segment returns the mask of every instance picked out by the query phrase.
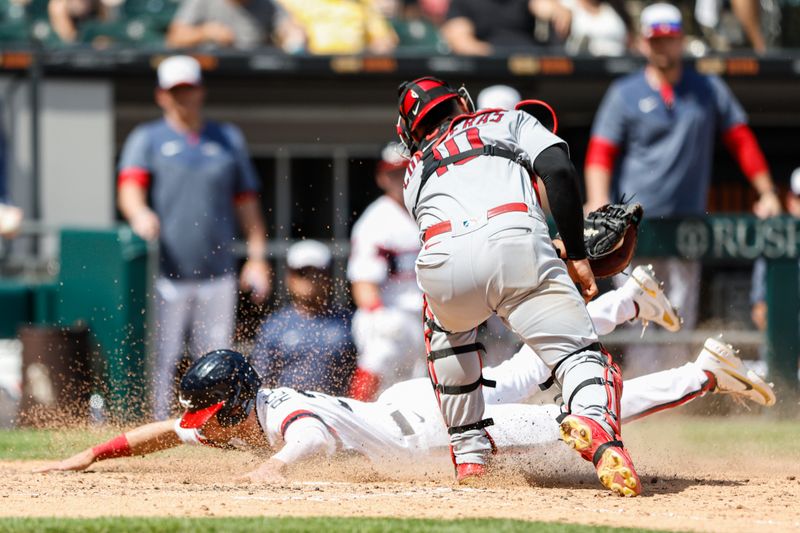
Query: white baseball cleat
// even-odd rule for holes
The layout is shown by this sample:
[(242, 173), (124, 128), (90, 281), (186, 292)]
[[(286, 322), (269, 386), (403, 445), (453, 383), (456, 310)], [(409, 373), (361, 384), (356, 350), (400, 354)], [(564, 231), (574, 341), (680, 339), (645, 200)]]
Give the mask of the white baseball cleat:
[(645, 329), (650, 321), (658, 324), (671, 332), (676, 332), (680, 330), (682, 321), (676, 310), (663, 291), (663, 283), (658, 280), (651, 265), (640, 265), (634, 269), (625, 285), (632, 292), (634, 301), (638, 307), (638, 317), (642, 322)]
[(712, 373), (716, 379), (716, 387), (714, 392), (731, 394), (736, 398), (745, 398), (764, 406), (771, 406), (775, 404), (776, 398), (771, 386), (752, 370), (748, 369), (737, 355), (738, 351), (724, 341), (720, 338), (708, 338), (695, 363), (702, 369)]

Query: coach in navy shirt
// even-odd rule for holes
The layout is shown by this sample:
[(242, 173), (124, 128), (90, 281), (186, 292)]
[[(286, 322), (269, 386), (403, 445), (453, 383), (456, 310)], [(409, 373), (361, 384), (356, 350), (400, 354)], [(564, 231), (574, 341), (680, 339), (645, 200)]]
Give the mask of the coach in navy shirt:
[(249, 157), (243, 136), (236, 126), (205, 120), (202, 115), (204, 96), (200, 65), (189, 56), (173, 56), (159, 64), (156, 100), (165, 115), (161, 119), (138, 126), (127, 139), (119, 162), (118, 201), (120, 210), (135, 232), (144, 239), (158, 241), (160, 256), (159, 273), (155, 283), (156, 355), (154, 374), (154, 413), (157, 420), (169, 417), (173, 398), (175, 366), (185, 352), (184, 341), (189, 340), (189, 353), (195, 355), (230, 346), (234, 324), (237, 289), (237, 259), (233, 249), (239, 225), (247, 241), (247, 259), (242, 269), (239, 285), (252, 292), (254, 301), (263, 301), (269, 290), (269, 269), (266, 260), (266, 232), (257, 195), (258, 179)]
[(258, 335), (251, 357), (251, 362), (261, 375), (265, 384), (272, 387), (283, 386), (304, 390), (312, 390), (339, 396), (346, 396), (356, 362), (356, 351), (350, 334), (351, 312), (336, 306), (330, 301), (331, 289), (331, 253), (325, 245), (317, 241), (307, 240), (291, 245), (287, 255), (288, 272), (286, 280), (291, 302), (266, 318)]
[[(596, 115), (586, 159), (585, 175), (588, 211), (626, 196), (642, 204), (647, 218), (705, 214), (710, 181), (715, 137), (720, 136), (760, 196), (754, 208), (756, 214), (763, 217), (779, 214), (781, 208), (765, 158), (749, 126), (743, 109), (721, 78), (701, 74), (682, 63), (682, 24), (680, 11), (672, 5), (662, 3), (649, 6), (641, 14), (642, 50), (649, 62), (645, 68), (612, 83)], [(666, 280), (670, 299), (682, 312), (685, 327), (691, 329), (696, 324), (700, 276), (700, 263), (671, 259), (652, 262), (657, 274)], [(645, 364), (653, 358), (641, 355), (629, 359)], [(654, 365), (641, 370), (654, 370)]]

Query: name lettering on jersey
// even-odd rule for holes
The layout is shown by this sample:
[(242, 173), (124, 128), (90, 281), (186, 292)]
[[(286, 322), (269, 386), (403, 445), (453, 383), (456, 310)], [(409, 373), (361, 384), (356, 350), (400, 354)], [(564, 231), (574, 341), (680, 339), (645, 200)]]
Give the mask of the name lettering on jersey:
[(270, 408), (274, 409), (291, 398), (291, 395), (286, 391), (281, 391), (271, 390), (266, 396), (265, 400)]
[(492, 111), (473, 116), (459, 122), (453, 129), (453, 131), (461, 131), (476, 126), (486, 124), (490, 122), (498, 124), (505, 114), (505, 111)]

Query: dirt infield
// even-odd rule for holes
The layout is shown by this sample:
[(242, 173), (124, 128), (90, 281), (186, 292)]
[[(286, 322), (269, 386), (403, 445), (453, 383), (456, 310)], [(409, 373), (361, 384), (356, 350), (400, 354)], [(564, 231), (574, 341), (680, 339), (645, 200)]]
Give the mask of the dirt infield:
[(34, 475), (29, 472), (42, 461), (0, 462), (0, 471), (9, 488), (0, 493), (0, 516), (58, 516), (81, 517), (116, 516), (380, 516), (423, 518), (495, 517), (665, 529), (717, 531), (752, 531), (767, 527), (776, 531), (800, 530), (800, 467), (796, 453), (760, 455), (752, 445), (740, 454), (723, 445), (692, 455), (690, 443), (676, 443), (669, 420), (661, 425), (644, 425), (627, 437), (639, 467), (646, 494), (637, 500), (614, 497), (600, 488), (588, 463), (579, 462), (568, 450), (550, 448), (520, 456), (509, 455), (501, 459), (494, 475), (481, 487), (461, 488), (453, 486), (446, 456), (404, 468), (403, 473), (378, 471), (360, 458), (350, 457), (333, 462), (308, 466), (291, 472), (291, 481), (275, 486), (240, 485), (230, 480), (255, 466), (259, 459), (241, 452), (223, 453), (206, 449), (176, 450), (148, 458), (134, 458), (101, 463), (85, 473)]

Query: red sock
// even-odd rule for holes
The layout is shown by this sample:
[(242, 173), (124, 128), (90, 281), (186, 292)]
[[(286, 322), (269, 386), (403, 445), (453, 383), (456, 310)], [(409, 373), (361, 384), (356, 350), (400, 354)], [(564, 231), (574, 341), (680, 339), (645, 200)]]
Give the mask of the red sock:
[(711, 372), (707, 370), (703, 370), (708, 379), (702, 390), (705, 392), (709, 392), (715, 390), (717, 386), (717, 381), (715, 375)]
[(349, 396), (354, 399), (362, 401), (370, 401), (374, 400), (376, 394), (381, 380), (380, 376), (362, 368), (357, 368), (352, 377), (349, 392)]

